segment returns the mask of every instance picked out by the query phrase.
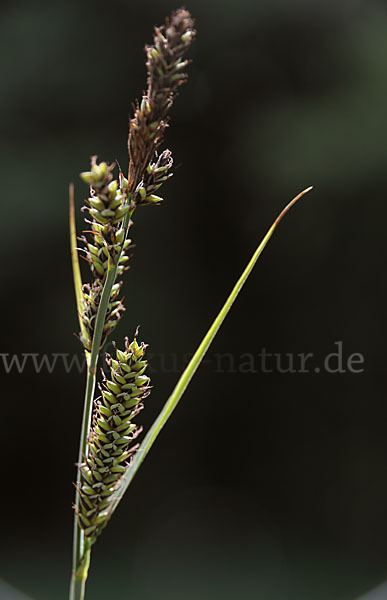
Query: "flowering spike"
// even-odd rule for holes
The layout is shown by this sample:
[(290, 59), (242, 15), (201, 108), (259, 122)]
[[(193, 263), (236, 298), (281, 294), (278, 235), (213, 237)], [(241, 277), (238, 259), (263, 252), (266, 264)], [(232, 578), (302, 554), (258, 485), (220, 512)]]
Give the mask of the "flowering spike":
[(78, 521), (86, 536), (93, 542), (99, 534), (107, 516), (110, 499), (113, 493), (119, 487), (121, 478), (130, 466), (132, 457), (138, 446), (130, 446), (141, 430), (132, 420), (143, 408), (142, 400), (150, 393), (150, 379), (145, 373), (147, 362), (144, 357), (146, 347), (144, 343), (138, 344), (136, 338), (131, 342), (126, 338), (124, 351), (116, 350), (116, 360), (107, 355), (106, 361), (110, 369), (110, 379), (105, 378), (100, 388), (101, 396), (95, 403), (92, 426), (89, 438), (87, 459), (80, 466), (81, 480), (79, 486), (80, 503), (78, 510)]
[(172, 13), (171, 18), (166, 20), (164, 25), (154, 30), (154, 44), (146, 47), (148, 77), (147, 82), (147, 91), (136, 109), (134, 117), (130, 120), (130, 129), (128, 145), (130, 159), (129, 170), (129, 192), (134, 192), (143, 178), (146, 169), (162, 141), (167, 123), (167, 117), (177, 92), (178, 87), (186, 80), (187, 75), (181, 71), (189, 63), (181, 60), (195, 38), (194, 22), (189, 12), (183, 8)]

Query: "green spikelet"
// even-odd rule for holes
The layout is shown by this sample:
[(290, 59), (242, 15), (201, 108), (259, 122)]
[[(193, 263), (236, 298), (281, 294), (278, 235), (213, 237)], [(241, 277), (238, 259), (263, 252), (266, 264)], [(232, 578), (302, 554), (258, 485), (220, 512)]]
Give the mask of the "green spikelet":
[[(126, 269), (130, 257), (128, 253), (131, 247), (131, 240), (125, 238), (125, 232), (123, 228), (123, 219), (129, 211), (133, 212), (135, 204), (128, 201), (128, 184), (126, 179), (121, 176), (119, 181), (113, 179), (112, 171), (115, 165), (109, 165), (105, 162), (97, 163), (97, 156), (91, 158), (91, 170), (81, 173), (81, 177), (90, 187), (90, 196), (85, 201), (84, 210), (88, 211), (90, 219), (85, 220), (92, 227), (87, 232), (90, 236), (80, 238), (84, 243), (84, 251), (94, 277), (93, 283), (83, 285), (83, 298), (84, 310), (81, 317), (88, 335), (83, 335), (81, 340), (86, 350), (90, 351), (92, 344), (95, 320), (109, 264), (114, 263), (118, 254), (121, 252), (117, 273), (117, 277), (121, 276)], [(116, 284), (112, 291), (105, 321), (105, 325), (100, 347), (102, 348), (108, 336), (112, 332), (119, 320), (124, 307), (118, 297), (121, 284)]]
[[(84, 284), (82, 289), (83, 293), (84, 310), (81, 316), (85, 328), (86, 336), (82, 336), (81, 340), (86, 350), (91, 351), (92, 343), (94, 332), (96, 317), (102, 293), (103, 286), (99, 279), (90, 284)], [(119, 282), (113, 286), (110, 297), (110, 301), (107, 308), (103, 333), (101, 340), (100, 349), (103, 347), (109, 335), (113, 330), (121, 317), (121, 314), (125, 309), (120, 299), (118, 299), (122, 282)]]
[(125, 233), (122, 226), (125, 215), (129, 212), (133, 212), (135, 206), (133, 202), (128, 202), (128, 182), (122, 175), (119, 180), (113, 179), (112, 172), (115, 164), (108, 166), (106, 162), (97, 163), (97, 156), (91, 158), (91, 171), (81, 173), (81, 178), (90, 185), (90, 196), (85, 201), (85, 208), (88, 212), (91, 219), (85, 221), (91, 225), (91, 239), (81, 238), (85, 245), (84, 250), (92, 272), (95, 278), (104, 281), (108, 267), (109, 259), (113, 261), (124, 245), (117, 273), (118, 277), (126, 270), (124, 265), (129, 259), (126, 253), (130, 245), (130, 240), (125, 240)]
[(144, 358), (146, 344), (138, 344), (136, 338), (131, 342), (126, 338), (124, 351), (116, 350), (116, 359), (107, 356), (107, 363), (110, 369), (110, 379), (105, 379), (100, 389), (102, 396), (95, 403), (93, 422), (88, 443), (88, 455), (86, 461), (81, 465), (80, 500), (78, 515), (79, 522), (86, 536), (93, 541), (98, 535), (106, 518), (112, 494), (119, 485), (121, 477), (130, 466), (131, 458), (137, 447), (130, 444), (142, 430), (132, 420), (143, 408), (142, 400), (150, 393), (150, 379), (145, 373), (147, 362)]

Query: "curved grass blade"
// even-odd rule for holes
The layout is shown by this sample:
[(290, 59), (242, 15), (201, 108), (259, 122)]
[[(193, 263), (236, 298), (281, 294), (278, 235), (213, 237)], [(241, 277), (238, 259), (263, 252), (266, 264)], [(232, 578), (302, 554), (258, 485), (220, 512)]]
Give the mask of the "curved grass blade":
[(81, 335), (86, 337), (87, 333), (81, 318), (81, 314), (83, 310), (82, 280), (81, 276), (77, 246), (77, 238), (74, 205), (74, 183), (69, 183), (69, 213), (70, 235), (70, 244), (73, 276), (76, 300), (77, 312), (81, 333)]
[(129, 486), (142, 463), (168, 419), (176, 407), (207, 351), (240, 291), (247, 280), (263, 250), (266, 246), (280, 221), (292, 206), (304, 195), (313, 188), (309, 187), (297, 195), (282, 211), (272, 225), (259, 245), (216, 318), (180, 378), (177, 384), (151, 428), (144, 439), (134, 458), (133, 462), (124, 475), (119, 486), (113, 496), (110, 513), (105, 525), (111, 517)]

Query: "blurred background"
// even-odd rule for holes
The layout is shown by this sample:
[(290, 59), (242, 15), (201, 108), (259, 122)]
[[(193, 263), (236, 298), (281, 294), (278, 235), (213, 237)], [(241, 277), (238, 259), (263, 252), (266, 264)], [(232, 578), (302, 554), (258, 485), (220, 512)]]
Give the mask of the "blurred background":
[[(387, 6), (382, 0), (270, 0), (225, 0), (221, 3), (193, 0), (186, 4), (197, 20), (198, 37), (191, 54), (190, 78), (175, 104), (165, 146), (173, 149), (176, 175), (163, 187), (164, 205), (136, 211), (132, 236), (136, 248), (124, 286), (127, 310), (113, 337), (119, 342), (140, 324), (140, 339), (148, 342), (154, 389), (139, 420), (149, 428), (175, 384), (188, 354), (194, 351), (257, 244), (281, 208), (305, 186), (316, 187), (282, 222), (179, 406), (136, 477), (131, 489), (94, 550), (88, 590), (90, 600), (114, 596), (176, 599), (351, 600), (387, 578), (387, 489), (386, 314), (387, 294), (385, 224), (387, 213)], [(84, 374), (73, 368), (69, 374), (59, 359), (51, 373), (27, 360), (21, 373), (7, 362), (16, 354), (83, 356), (78, 341), (68, 237), (68, 181), (75, 181), (78, 227), (83, 228), (79, 209), (88, 190), (77, 175), (88, 168), (90, 155), (127, 166), (128, 111), (145, 86), (144, 44), (152, 40), (152, 30), (177, 4), (162, 0), (11, 1), (4, 1), (0, 10), (0, 102), (2, 201), (0, 242), (3, 256), (1, 275), (2, 482), (1, 578), (34, 600), (66, 599), (71, 565), (73, 485), (83, 402)], [(286, 372), (286, 354), (313, 353), (309, 372)], [(325, 357), (338, 349), (340, 341), (345, 366), (335, 373), (322, 368)], [(263, 372), (259, 355), (263, 351), (281, 356), (281, 371), (274, 362)], [(345, 367), (352, 353), (360, 354), (364, 361), (355, 374)]]

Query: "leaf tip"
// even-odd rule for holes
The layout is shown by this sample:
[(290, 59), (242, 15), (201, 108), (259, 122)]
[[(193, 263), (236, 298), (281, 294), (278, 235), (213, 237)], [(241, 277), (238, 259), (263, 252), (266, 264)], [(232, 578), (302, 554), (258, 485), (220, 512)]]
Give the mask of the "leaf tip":
[(309, 186), (309, 187), (300, 192), (297, 196), (294, 197), (282, 211), (279, 215), (274, 223), (274, 227), (276, 227), (281, 220), (293, 205), (302, 197), (313, 189), (313, 186)]

